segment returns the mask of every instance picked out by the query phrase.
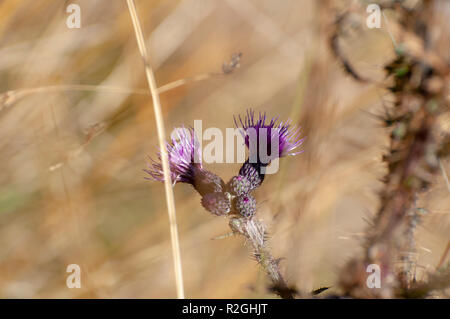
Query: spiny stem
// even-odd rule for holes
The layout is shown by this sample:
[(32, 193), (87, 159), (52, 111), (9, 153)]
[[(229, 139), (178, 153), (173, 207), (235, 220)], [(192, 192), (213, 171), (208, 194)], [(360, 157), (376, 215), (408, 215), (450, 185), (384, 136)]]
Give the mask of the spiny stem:
[(267, 247), (266, 238), (266, 228), (262, 222), (254, 218), (241, 218), (233, 217), (228, 224), (234, 233), (244, 236), (252, 246), (254, 255), (257, 261), (266, 272), (272, 282), (274, 291), (284, 299), (294, 299), (294, 290), (288, 287), (279, 269), (278, 262), (272, 255)]

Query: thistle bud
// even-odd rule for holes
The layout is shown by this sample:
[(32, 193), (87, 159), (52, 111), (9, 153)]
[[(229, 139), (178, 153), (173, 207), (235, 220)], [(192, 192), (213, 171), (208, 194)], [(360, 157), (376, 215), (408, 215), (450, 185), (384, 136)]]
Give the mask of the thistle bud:
[(225, 188), (225, 184), (221, 178), (215, 174), (209, 171), (202, 168), (195, 167), (193, 171), (193, 181), (192, 185), (197, 191), (202, 196), (209, 193), (222, 192)]
[(238, 196), (246, 194), (251, 190), (251, 184), (247, 177), (240, 175), (232, 177), (232, 179), (228, 182), (227, 186), (227, 189), (234, 195), (238, 195)]
[(264, 179), (264, 174), (260, 174), (260, 166), (262, 166), (258, 163), (251, 163), (247, 160), (242, 166), (239, 172), (239, 175), (243, 176), (249, 181), (250, 185), (250, 190), (256, 189), (256, 188), (260, 186)]
[(231, 203), (229, 197), (225, 194), (221, 192), (217, 192), (215, 193), (210, 193), (206, 194), (202, 197), (201, 202), (202, 206), (208, 211), (214, 214), (219, 216), (228, 214), (231, 210)]
[(252, 216), (256, 213), (256, 201), (255, 199), (252, 195), (248, 194), (244, 194), (246, 195), (238, 196), (235, 200), (235, 209), (238, 213), (244, 217), (248, 218)]

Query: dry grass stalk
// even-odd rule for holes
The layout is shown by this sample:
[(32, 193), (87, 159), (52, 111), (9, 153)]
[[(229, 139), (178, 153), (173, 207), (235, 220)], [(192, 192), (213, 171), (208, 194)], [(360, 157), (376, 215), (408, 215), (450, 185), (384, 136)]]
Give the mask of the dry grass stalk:
[[(12, 105), (24, 97), (32, 94), (45, 93), (53, 93), (73, 91), (90, 92), (97, 92), (121, 94), (128, 94), (151, 95), (151, 93), (146, 89), (129, 89), (120, 87), (99, 85), (77, 84), (64, 84), (60, 85), (52, 85), (39, 87), (10, 90), (1, 94), (0, 95), (0, 111)], [(210, 73), (202, 74), (187, 78), (180, 79), (163, 85), (157, 88), (157, 93), (160, 94), (165, 93), (176, 88), (192, 83), (202, 81), (212, 77), (229, 73), (224, 71), (223, 73)]]
[(153, 105), (157, 128), (159, 144), (161, 152), (161, 156), (164, 178), (164, 182), (170, 226), (172, 249), (174, 265), (177, 296), (180, 300), (184, 298), (184, 292), (181, 259), (180, 249), (177, 226), (176, 217), (175, 204), (170, 173), (168, 158), (165, 142), (165, 132), (159, 96), (154, 75), (150, 66), (145, 43), (136, 10), (135, 5), (133, 0), (127, 0), (128, 6), (140, 52), (145, 68), (146, 77), (152, 97)]

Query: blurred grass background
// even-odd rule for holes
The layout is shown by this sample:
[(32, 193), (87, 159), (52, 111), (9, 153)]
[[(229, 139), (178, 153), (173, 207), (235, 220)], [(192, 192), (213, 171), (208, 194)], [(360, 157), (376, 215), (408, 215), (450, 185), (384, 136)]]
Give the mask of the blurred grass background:
[[(146, 86), (144, 73), (125, 0), (57, 1), (5, 0), (0, 3), (0, 92), (54, 85), (84, 84), (138, 90), (138, 94), (97, 90), (44, 90), (23, 96), (3, 95), (0, 121), (0, 298), (174, 298), (175, 290), (167, 212), (162, 184), (143, 180), (147, 157), (156, 153), (157, 137), (150, 96), (141, 92)], [(180, 125), (193, 125), (194, 120), (203, 120), (203, 127), (233, 128), (233, 115), (244, 113), (248, 107), (267, 112), (269, 116), (289, 117), (302, 127), (307, 138), (302, 155), (281, 159), (279, 173), (268, 177), (256, 194), (259, 205), (258, 215), (269, 225), (273, 254), (283, 258), (281, 266), (288, 282), (305, 291), (335, 284), (340, 266), (359, 250), (365, 227), (378, 206), (377, 191), (383, 185), (379, 180), (385, 171), (382, 156), (387, 147), (388, 133), (371, 113), (380, 114), (384, 104), (389, 105), (389, 94), (375, 85), (357, 83), (345, 74), (329, 50), (329, 30), (338, 12), (351, 5), (353, 1), (195, 0), (136, 0), (137, 7), (158, 85), (205, 73), (221, 71), (221, 65), (235, 52), (243, 52), (241, 67), (232, 74), (213, 77), (165, 92), (161, 98), (167, 134)], [(240, 238), (212, 239), (229, 231), (226, 219), (212, 216), (200, 206), (200, 199), (191, 186), (180, 184), (174, 188), (186, 295), (190, 298), (250, 298), (273, 297), (266, 289), (267, 281)], [(420, 203), (428, 212), (418, 232), (418, 279), (427, 270), (435, 269), (450, 237), (449, 194), (442, 176), (437, 176), (433, 189), (420, 198)], [(357, 70), (368, 78), (383, 81), (383, 63), (393, 57), (393, 47), (384, 23), (381, 29), (365, 28), (366, 13), (361, 13), (361, 29), (350, 25), (340, 41), (342, 49)], [(82, 288), (69, 290), (66, 285), (68, 264), (80, 264)], [(81, 6), (81, 29), (68, 29), (66, 8), (71, 2)], [(210, 164), (206, 167), (216, 172), (225, 180), (236, 174), (241, 164)]]

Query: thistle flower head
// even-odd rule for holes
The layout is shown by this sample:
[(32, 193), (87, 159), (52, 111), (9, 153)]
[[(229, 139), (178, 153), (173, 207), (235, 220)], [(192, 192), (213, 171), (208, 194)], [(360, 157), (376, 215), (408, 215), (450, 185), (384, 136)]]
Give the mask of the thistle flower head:
[[(189, 129), (183, 128), (177, 130), (176, 137), (173, 137), (170, 142), (166, 142), (166, 148), (168, 156), (171, 179), (174, 184), (178, 182), (187, 183), (194, 185), (195, 179), (195, 171), (201, 169), (202, 169), (198, 140), (192, 128)], [(164, 182), (163, 168), (161, 162), (161, 151), (159, 151), (157, 156), (158, 162), (150, 158), (149, 168), (143, 171), (147, 172), (152, 178), (146, 178)]]
[[(243, 119), (239, 114), (238, 118), (234, 118), (236, 127), (241, 128), (245, 143), (251, 152), (254, 150), (258, 151), (258, 157), (260, 153), (259, 150), (262, 145), (260, 145), (261, 141), (265, 141), (267, 154), (271, 160), (279, 157), (283, 157), (289, 155), (296, 155), (302, 152), (298, 150), (304, 139), (300, 137), (300, 128), (291, 125), (291, 120), (284, 121), (279, 121), (277, 117), (267, 120), (266, 113), (259, 113), (259, 117), (256, 118), (253, 110), (249, 109)], [(278, 143), (278, 154), (271, 154), (272, 145), (273, 143), (275, 148)], [(256, 148), (250, 144), (252, 143), (256, 143)], [(255, 135), (252, 139), (252, 131), (253, 131)], [(262, 134), (266, 135), (261, 139)]]

